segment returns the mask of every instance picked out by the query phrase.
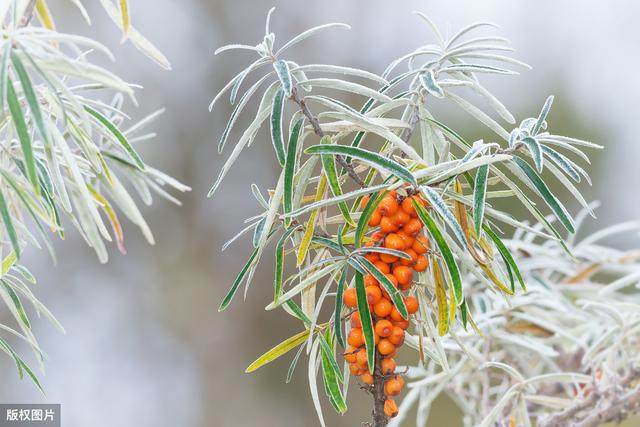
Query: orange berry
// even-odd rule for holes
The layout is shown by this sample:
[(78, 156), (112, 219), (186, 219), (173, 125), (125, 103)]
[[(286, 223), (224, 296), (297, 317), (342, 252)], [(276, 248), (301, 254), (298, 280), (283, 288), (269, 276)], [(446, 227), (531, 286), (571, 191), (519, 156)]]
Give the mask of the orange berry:
[(418, 311), (419, 305), (418, 301), (415, 297), (411, 296), (410, 296), (406, 298), (405, 297), (404, 302), (406, 307), (409, 314), (413, 314)]
[(402, 320), (400, 321), (392, 321), (393, 325), (399, 327), (404, 330), (407, 330), (410, 325), (410, 324), (409, 320)]
[(392, 274), (387, 274), (386, 276), (396, 288), (398, 287), (398, 281), (396, 277)]
[(351, 324), (352, 328), (361, 328), (361, 323), (360, 316), (359, 312), (355, 311), (357, 312), (352, 313), (351, 318), (350, 316)]
[(389, 274), (391, 270), (389, 264), (385, 263), (381, 261), (378, 261), (374, 263), (374, 264), (377, 269), (384, 274)]
[(361, 328), (352, 328), (348, 336), (348, 341), (347, 339), (348, 344), (354, 347), (358, 348), (363, 346), (365, 342), (364, 340), (364, 336)]
[(391, 354), (395, 350), (395, 346), (387, 339), (380, 339), (379, 343), (377, 344), (377, 348), (380, 354), (384, 356)]
[(365, 255), (365, 257), (366, 259), (373, 263), (379, 261), (379, 254), (376, 252), (370, 252)]
[(404, 252), (408, 255), (409, 255), (410, 259), (406, 259), (400, 258), (399, 263), (404, 266), (413, 266), (416, 261), (417, 261), (418, 257), (417, 253), (412, 249), (408, 249)]
[(416, 212), (412, 201), (415, 197), (407, 197), (402, 201), (401, 206), (402, 210), (408, 214), (412, 217), (416, 217), (417, 216), (417, 212)]
[(389, 300), (385, 298), (382, 298), (378, 303), (374, 305), (373, 310), (376, 316), (382, 318), (386, 317), (390, 314), (393, 307), (393, 306)]
[(404, 225), (403, 229), (406, 233), (410, 235), (415, 236), (422, 230), (423, 225), (421, 221), (415, 218), (412, 218)]
[(397, 199), (398, 195), (397, 191), (395, 190), (391, 190), (388, 194), (388, 196), (392, 197), (395, 201)]
[(379, 211), (375, 210), (371, 215), (368, 222), (368, 225), (372, 227), (378, 226), (381, 222), (382, 218), (382, 214)]
[(392, 233), (387, 235), (385, 239), (385, 248), (399, 250), (404, 250), (405, 248), (405, 244), (403, 239), (398, 234)]
[(392, 321), (396, 322), (400, 321), (405, 320), (400, 313), (396, 308), (397, 307), (393, 307), (391, 312), (390, 317)]
[(383, 319), (376, 321), (375, 328), (375, 332), (378, 336), (383, 337), (387, 337), (392, 333), (393, 327), (392, 323), (389, 320)]
[(389, 375), (394, 373), (396, 368), (396, 363), (394, 359), (392, 358), (386, 358), (382, 360), (381, 367), (382, 373), (386, 375)]
[(415, 272), (420, 272), (424, 271), (428, 268), (429, 264), (429, 263), (428, 259), (423, 255), (421, 255), (417, 257), (414, 267)]
[(426, 236), (422, 235), (418, 235), (415, 240), (412, 246), (412, 248), (416, 253), (420, 254), (424, 254), (429, 249), (430, 245), (429, 240)]
[(388, 337), (388, 341), (395, 346), (400, 346), (404, 343), (405, 333), (403, 329), (397, 326), (393, 326), (391, 333)]
[(357, 306), (357, 297), (355, 288), (350, 288), (346, 290), (345, 291), (343, 295), (343, 300), (344, 304), (348, 307), (353, 308)]
[(387, 396), (396, 396), (400, 394), (402, 389), (401, 384), (396, 378), (392, 378), (392, 379), (387, 380), (384, 385), (384, 394)]
[(381, 241), (382, 241), (386, 235), (384, 232), (380, 231), (377, 231), (373, 233), (372, 232), (371, 239), (376, 242)]
[(399, 210), (399, 206), (394, 196), (388, 193), (382, 200), (378, 206), (379, 211), (382, 215), (387, 217), (392, 216)]
[(357, 350), (354, 346), (350, 346), (344, 351), (343, 356), (346, 362), (351, 363), (355, 363), (356, 361), (356, 354)]
[(382, 231), (386, 233), (392, 233), (398, 231), (399, 228), (395, 222), (393, 222), (391, 218), (386, 216), (383, 216), (380, 221), (379, 225), (380, 225), (381, 232)]
[(356, 362), (358, 366), (362, 368), (366, 368), (368, 365), (368, 359), (366, 351), (364, 348), (360, 348), (356, 354)]
[(404, 243), (404, 248), (402, 249), (407, 249), (411, 248), (415, 240), (414, 237), (405, 232), (403, 227), (397, 234), (402, 238), (402, 239)]
[(387, 264), (391, 264), (397, 261), (398, 259), (398, 257), (394, 255), (384, 253), (380, 253), (380, 255), (379, 256), (381, 261), (387, 263)]
[(362, 369), (358, 364), (353, 363), (349, 365), (349, 369), (352, 375), (360, 375), (360, 373)]
[(360, 204), (361, 209), (364, 209), (369, 201), (370, 200), (370, 196), (368, 195), (366, 195), (362, 197)]
[(367, 286), (365, 289), (367, 300), (370, 305), (374, 305), (379, 302), (382, 297), (382, 293), (379, 287), (377, 286)]
[(378, 281), (370, 274), (368, 274), (364, 276), (364, 281), (365, 287), (373, 286), (377, 286), (378, 285)]
[(360, 377), (360, 379), (363, 383), (371, 385), (374, 383), (374, 379), (372, 375), (368, 372), (363, 374)]
[(407, 266), (400, 265), (393, 268), (393, 274), (397, 279), (399, 284), (404, 285), (411, 283), (413, 277), (413, 273), (412, 269)]
[(391, 219), (397, 226), (402, 227), (410, 221), (410, 216), (402, 210), (400, 209), (396, 211), (396, 212), (391, 218)]
[(398, 415), (398, 409), (397, 405), (394, 400), (390, 399), (386, 399), (384, 405), (384, 412), (387, 417), (392, 418)]

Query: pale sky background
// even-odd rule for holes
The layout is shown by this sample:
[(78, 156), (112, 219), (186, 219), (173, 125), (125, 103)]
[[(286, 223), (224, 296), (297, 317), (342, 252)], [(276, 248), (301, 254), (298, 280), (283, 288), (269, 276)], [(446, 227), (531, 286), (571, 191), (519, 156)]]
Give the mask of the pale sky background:
[[(430, 40), (427, 28), (409, 12), (418, 9), (430, 15), (437, 24), (452, 31), (477, 20), (496, 22), (501, 28), (498, 33), (511, 39), (517, 50), (514, 56), (534, 66), (521, 76), (489, 80), (489, 85), (519, 118), (536, 115), (547, 94), (556, 94), (556, 105), (568, 123), (559, 123), (552, 110), (550, 126), (569, 127), (573, 137), (596, 138), (607, 150), (593, 155), (593, 187), (585, 192), (587, 198), (603, 200), (596, 227), (639, 218), (640, 146), (636, 131), (640, 117), (640, 84), (636, 78), (640, 64), (640, 5), (631, 1), (505, 1), (470, 0), (428, 1), (338, 0), (313, 1), (181, 0), (131, 0), (133, 23), (163, 51), (172, 62), (173, 71), (162, 71), (129, 45), (119, 46), (120, 34), (95, 1), (87, 1), (95, 26), (87, 27), (67, 0), (50, 2), (60, 18), (59, 29), (92, 35), (112, 48), (118, 60), (111, 67), (125, 79), (145, 86), (138, 92), (139, 108), (128, 107), (137, 118), (165, 105), (167, 111), (157, 126), (158, 138), (139, 147), (145, 160), (192, 186), (194, 191), (181, 197), (185, 205), (180, 208), (160, 200), (145, 210), (158, 243), (150, 248), (131, 224), (125, 226), (128, 255), (124, 258), (112, 247), (110, 264), (102, 266), (73, 231), (67, 241), (57, 243), (60, 262), (55, 268), (43, 251), (29, 250), (27, 263), (40, 281), (34, 290), (68, 329), (64, 336), (42, 321), (36, 321), (37, 334), (49, 356), (43, 383), (47, 390), (46, 402), (62, 403), (65, 427), (139, 426), (318, 426), (306, 383), (306, 365), (299, 365), (293, 384), (283, 384), (290, 356), (248, 376), (244, 368), (264, 351), (295, 332), (298, 327), (284, 313), (262, 311), (271, 294), (272, 269), (266, 265), (244, 304), (239, 297), (224, 314), (217, 313), (217, 306), (250, 251), (246, 239), (222, 254), (219, 247), (258, 209), (249, 194), (251, 181), (268, 187), (277, 177), (270, 144), (253, 144), (213, 200), (204, 198), (222, 163), (214, 148), (231, 108), (222, 105), (211, 114), (206, 107), (219, 88), (253, 57), (243, 52), (213, 57), (214, 48), (232, 42), (255, 44), (262, 40), (265, 14), (272, 4), (278, 7), (271, 22), (278, 43), (314, 25), (337, 21), (352, 24), (352, 31), (327, 32), (292, 50), (298, 62), (325, 62), (359, 67), (380, 73), (392, 59)], [(18, 380), (9, 358), (1, 358), (0, 402), (30, 402), (43, 400), (28, 382)], [(368, 398), (352, 386), (350, 412), (342, 418), (326, 414), (330, 426), (355, 426), (368, 416)], [(450, 118), (470, 127), (471, 120), (460, 112)]]

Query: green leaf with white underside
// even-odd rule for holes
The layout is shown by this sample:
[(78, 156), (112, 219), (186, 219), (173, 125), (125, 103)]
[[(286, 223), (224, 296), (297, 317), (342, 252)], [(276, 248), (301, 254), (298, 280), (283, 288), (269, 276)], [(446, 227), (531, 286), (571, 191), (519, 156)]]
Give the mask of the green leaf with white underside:
[(384, 273), (383, 273), (372, 263), (367, 259), (363, 257), (359, 257), (358, 262), (365, 267), (368, 272), (382, 285), (389, 295), (394, 305), (404, 319), (408, 319), (408, 313), (401, 293), (400, 292), (387, 277)]
[(476, 173), (474, 193), (473, 217), (476, 236), (480, 236), (480, 232), (483, 220), (486, 200), (487, 181), (489, 169), (489, 165), (484, 165), (479, 167)]
[(9, 78), (7, 81), (7, 100), (9, 108), (22, 150), (24, 159), (24, 163), (28, 177), (37, 195), (41, 194), (37, 175), (32, 143), (25, 119), (18, 99), (12, 83)]
[(292, 79), (288, 63), (283, 60), (277, 60), (273, 65), (276, 72), (281, 83), (282, 89), (287, 97), (291, 96), (293, 86)]
[(241, 284), (259, 251), (259, 248), (255, 248), (248, 260), (234, 281), (226, 296), (225, 296), (218, 309), (219, 312), (225, 310), (235, 295), (238, 289), (240, 284)]
[(424, 89), (430, 94), (438, 98), (444, 98), (445, 96), (444, 92), (442, 88), (437, 82), (434, 74), (431, 69), (426, 69), (428, 70), (420, 75), (420, 81)]
[[(330, 155), (321, 155), (321, 159), (324, 172), (327, 177), (329, 185), (334, 196), (339, 196), (343, 194), (339, 180), (335, 163), (335, 158)], [(351, 217), (347, 204), (344, 201), (337, 204), (346, 222), (351, 226), (355, 227), (355, 223)], [(330, 136), (324, 136), (320, 142), (322, 144), (333, 144)]]
[(282, 167), (285, 163), (285, 149), (282, 131), (282, 119), (284, 103), (284, 91), (280, 88), (275, 95), (271, 117), (271, 135), (272, 141), (278, 161)]
[(366, 350), (367, 351), (369, 372), (373, 375), (375, 363), (375, 345), (373, 325), (364, 283), (363, 275), (359, 272), (355, 272), (355, 281), (357, 300), (357, 305), (360, 316), (363, 334), (364, 334)]

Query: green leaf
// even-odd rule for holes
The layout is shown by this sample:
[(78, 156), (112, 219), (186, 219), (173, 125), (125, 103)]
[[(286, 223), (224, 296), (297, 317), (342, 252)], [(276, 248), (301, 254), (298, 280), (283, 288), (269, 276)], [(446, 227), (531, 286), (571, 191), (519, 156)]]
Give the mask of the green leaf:
[(412, 200), (419, 217), (427, 228), (434, 239), (438, 247), (447, 266), (454, 288), (457, 304), (460, 305), (463, 300), (463, 292), (460, 272), (452, 253), (442, 234), (438, 228), (435, 222), (424, 207)]
[(418, 184), (410, 171), (398, 163), (371, 151), (365, 150), (360, 148), (348, 146), (344, 146), (332, 144), (332, 145), (323, 144), (312, 146), (306, 149), (304, 153), (311, 154), (321, 154), (342, 155), (358, 159), (367, 163), (377, 166), (401, 179), (414, 185)]
[(4, 195), (0, 189), (0, 214), (2, 218), (4, 225), (12, 245), (14, 251), (18, 259), (19, 259), (21, 255), (21, 251), (19, 242), (16, 231), (14, 227), (12, 218), (7, 205)]
[[(339, 181), (334, 157), (329, 155), (321, 155), (321, 159), (324, 171), (329, 183), (331, 189), (334, 196), (339, 196), (343, 194), (341, 186)], [(356, 225), (351, 216), (346, 202), (340, 202), (338, 205), (343, 216), (348, 224), (354, 227)], [(332, 142), (331, 137), (325, 135), (320, 142), (322, 144), (331, 144)]]
[(106, 117), (96, 110), (86, 105), (83, 107), (87, 112), (98, 120), (101, 124), (105, 126), (110, 133), (112, 133), (115, 138), (129, 155), (135, 163), (139, 170), (143, 171), (145, 170), (145, 166), (141, 158), (126, 138), (114, 124)]
[(482, 225), (484, 215), (486, 196), (487, 182), (489, 167), (488, 165), (483, 165), (477, 169), (474, 190), (474, 198), (473, 217), (476, 236), (480, 236), (480, 232)]
[(576, 182), (581, 182), (581, 176), (576, 169), (575, 164), (566, 157), (555, 150), (543, 145), (541, 147), (543, 152), (568, 175)]
[(358, 260), (377, 281), (382, 285), (389, 295), (394, 305), (404, 319), (408, 319), (409, 317), (402, 295), (398, 289), (391, 282), (376, 266), (367, 259), (363, 257), (359, 257)]
[(534, 169), (525, 161), (515, 156), (512, 161), (522, 170), (530, 181), (538, 191), (547, 204), (552, 210), (556, 216), (564, 226), (570, 233), (575, 233), (575, 228), (573, 222), (563, 205), (558, 200), (550, 191), (542, 179)]
[(376, 194), (374, 193), (370, 198), (362, 212), (357, 225), (354, 238), (355, 247), (358, 248), (362, 245), (362, 241), (369, 222), (371, 216), (386, 193), (387, 192), (383, 192)]
[(24, 158), (24, 164), (27, 172), (27, 176), (32, 184), (34, 190), (39, 197), (40, 190), (33, 151), (32, 143), (25, 119), (21, 107), (11, 80), (7, 78), (7, 100), (9, 108), (13, 121), (21, 146)]
[(539, 132), (543, 127), (544, 123), (549, 112), (554, 99), (554, 96), (549, 96), (546, 100), (544, 104), (537, 120), (532, 130), (531, 134), (536, 136)]
[[(291, 212), (293, 208), (293, 202), (294, 190), (293, 185), (295, 173), (297, 150), (301, 130), (305, 119), (300, 117), (295, 123), (290, 134), (285, 163), (284, 186), (284, 198), (283, 196), (284, 213), (286, 214)], [(291, 218), (286, 218), (285, 223), (288, 227), (291, 221)]]
[(356, 290), (358, 311), (359, 311), (365, 342), (368, 359), (369, 372), (373, 375), (375, 363), (375, 344), (373, 326), (372, 320), (365, 288), (363, 275), (359, 272), (355, 272), (355, 284)]
[(12, 43), (5, 43), (4, 49), (0, 63), (0, 111), (4, 111), (5, 101), (5, 96), (7, 91), (8, 73), (8, 59), (11, 53)]
[(279, 60), (274, 62), (273, 66), (276, 72), (281, 83), (284, 94), (289, 98), (292, 94), (292, 89), (293, 87), (292, 82), (292, 78), (290, 73), (289, 66), (287, 62), (283, 60)]
[(427, 186), (422, 186), (421, 189), (424, 195), (431, 205), (452, 229), (455, 235), (464, 248), (468, 246), (468, 244), (464, 232), (442, 197), (434, 190)]
[(515, 275), (523, 290), (526, 292), (526, 286), (517, 264), (509, 250), (506, 246), (497, 235), (491, 228), (485, 225), (483, 228), (485, 232), (491, 239), (500, 253), (505, 263), (511, 270)]
[(343, 331), (342, 326), (342, 321), (341, 317), (342, 309), (343, 302), (342, 301), (347, 277), (347, 273), (348, 269), (346, 264), (341, 272), (341, 275), (337, 285), (335, 305), (334, 316), (334, 327), (335, 331), (336, 339), (339, 345), (343, 348), (345, 348), (345, 343)]
[(18, 315), (25, 328), (31, 329), (31, 325), (25, 310), (18, 296), (15, 292), (12, 287), (11, 287), (2, 279), (2, 285), (4, 289), (7, 293), (12, 301)]
[(258, 253), (260, 248), (255, 248), (248, 260), (234, 281), (226, 296), (225, 296), (218, 309), (219, 312), (225, 310), (235, 295), (241, 283), (245, 277), (247, 273)]
[(12, 61), (16, 72), (20, 80), (23, 92), (33, 116), (35, 124), (46, 146), (49, 142), (47, 129), (45, 125), (40, 105), (35, 93), (28, 74), (23, 64), (15, 52), (12, 52)]
[(420, 81), (424, 89), (430, 94), (438, 98), (444, 98), (445, 95), (443, 90), (437, 82), (433, 72), (430, 68), (420, 75)]
[(310, 332), (309, 330), (305, 330), (287, 339), (274, 347), (261, 356), (248, 366), (244, 373), (250, 373), (280, 357), (299, 345), (305, 342), (309, 336)]
[(272, 141), (276, 154), (278, 160), (281, 166), (284, 166), (285, 162), (285, 149), (282, 131), (282, 119), (284, 104), (284, 91), (280, 88), (275, 95), (271, 117), (271, 135)]
[(278, 242), (276, 246), (275, 252), (276, 264), (275, 268), (274, 291), (274, 301), (277, 303), (280, 296), (282, 292), (284, 261), (285, 251), (284, 247), (287, 240), (291, 235), (298, 227), (292, 227), (286, 231), (281, 237)]
[(326, 389), (338, 413), (343, 414), (348, 409), (341, 391), (341, 388), (338, 381), (338, 374), (340, 370), (336, 370), (334, 366), (330, 363), (330, 359), (322, 346), (321, 347), (323, 350), (321, 354), (322, 360), (323, 378)]
[(305, 347), (306, 346), (300, 346), (293, 359), (291, 363), (287, 372), (286, 381), (284, 381), (288, 384), (291, 380), (299, 359)]
[(543, 158), (541, 146), (537, 139), (532, 137), (526, 137), (519, 140), (526, 145), (528, 149), (531, 154), (535, 164), (538, 172), (542, 172), (543, 168)]

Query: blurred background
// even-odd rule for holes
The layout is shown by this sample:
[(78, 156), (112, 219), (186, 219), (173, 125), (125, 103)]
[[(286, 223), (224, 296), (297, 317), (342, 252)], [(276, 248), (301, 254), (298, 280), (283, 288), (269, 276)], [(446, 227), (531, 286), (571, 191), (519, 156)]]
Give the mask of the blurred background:
[[(248, 240), (241, 240), (222, 254), (221, 245), (241, 228), (243, 219), (260, 211), (249, 192), (252, 181), (268, 189), (275, 183), (277, 168), (266, 136), (246, 151), (213, 200), (204, 197), (229, 151), (217, 156), (216, 143), (232, 109), (223, 101), (211, 114), (206, 107), (219, 89), (254, 57), (249, 52), (229, 53), (214, 58), (214, 48), (229, 43), (256, 44), (262, 40), (266, 13), (271, 5), (277, 6), (272, 22), (277, 44), (316, 24), (345, 21), (353, 26), (352, 31), (330, 30), (296, 47), (290, 54), (297, 63), (327, 62), (381, 72), (391, 60), (430, 40), (430, 32), (410, 11), (421, 10), (450, 32), (479, 19), (500, 24), (499, 35), (510, 38), (517, 50), (514, 56), (534, 66), (520, 77), (485, 78), (486, 85), (498, 95), (518, 118), (536, 116), (548, 93), (557, 96), (549, 120), (552, 131), (602, 143), (607, 150), (592, 153), (593, 188), (583, 186), (587, 200), (601, 199), (597, 227), (637, 218), (640, 150), (636, 129), (640, 111), (640, 85), (637, 81), (640, 5), (631, 1), (608, 2), (580, 0), (522, 2), (504, 1), (450, 0), (446, 2), (363, 0), (288, 1), (208, 0), (131, 0), (132, 23), (170, 58), (174, 70), (164, 72), (128, 44), (119, 45), (121, 35), (96, 2), (86, 1), (94, 23), (89, 28), (69, 0), (50, 1), (61, 31), (91, 35), (114, 49), (118, 62), (109, 66), (126, 80), (145, 86), (136, 93), (141, 107), (128, 106), (133, 117), (141, 117), (162, 106), (168, 110), (156, 125), (158, 137), (138, 147), (146, 161), (193, 187), (193, 192), (181, 196), (182, 208), (157, 199), (153, 207), (144, 209), (158, 243), (150, 248), (132, 224), (125, 224), (126, 258), (112, 248), (110, 263), (101, 266), (90, 249), (72, 231), (66, 241), (57, 243), (60, 262), (54, 267), (45, 252), (31, 248), (25, 261), (40, 281), (34, 290), (68, 329), (63, 336), (43, 321), (37, 322), (36, 331), (49, 358), (42, 380), (48, 394), (43, 398), (28, 381), (19, 381), (9, 358), (0, 357), (0, 402), (62, 402), (64, 426), (318, 426), (307, 385), (306, 366), (300, 365), (291, 385), (283, 382), (292, 354), (250, 375), (243, 373), (246, 366), (267, 349), (298, 331), (299, 325), (284, 313), (263, 311), (272, 294), (272, 266), (261, 267), (245, 303), (239, 296), (223, 315), (216, 308), (250, 252)], [(325, 415), (329, 426), (357, 426), (369, 416), (369, 398), (352, 385), (349, 396), (350, 411), (338, 418), (327, 405)], [(460, 110), (444, 118), (472, 141), (488, 134)], [(457, 426), (450, 418), (452, 405), (444, 400), (435, 406), (431, 425)], [(597, 225), (592, 220), (586, 227), (592, 231)]]

